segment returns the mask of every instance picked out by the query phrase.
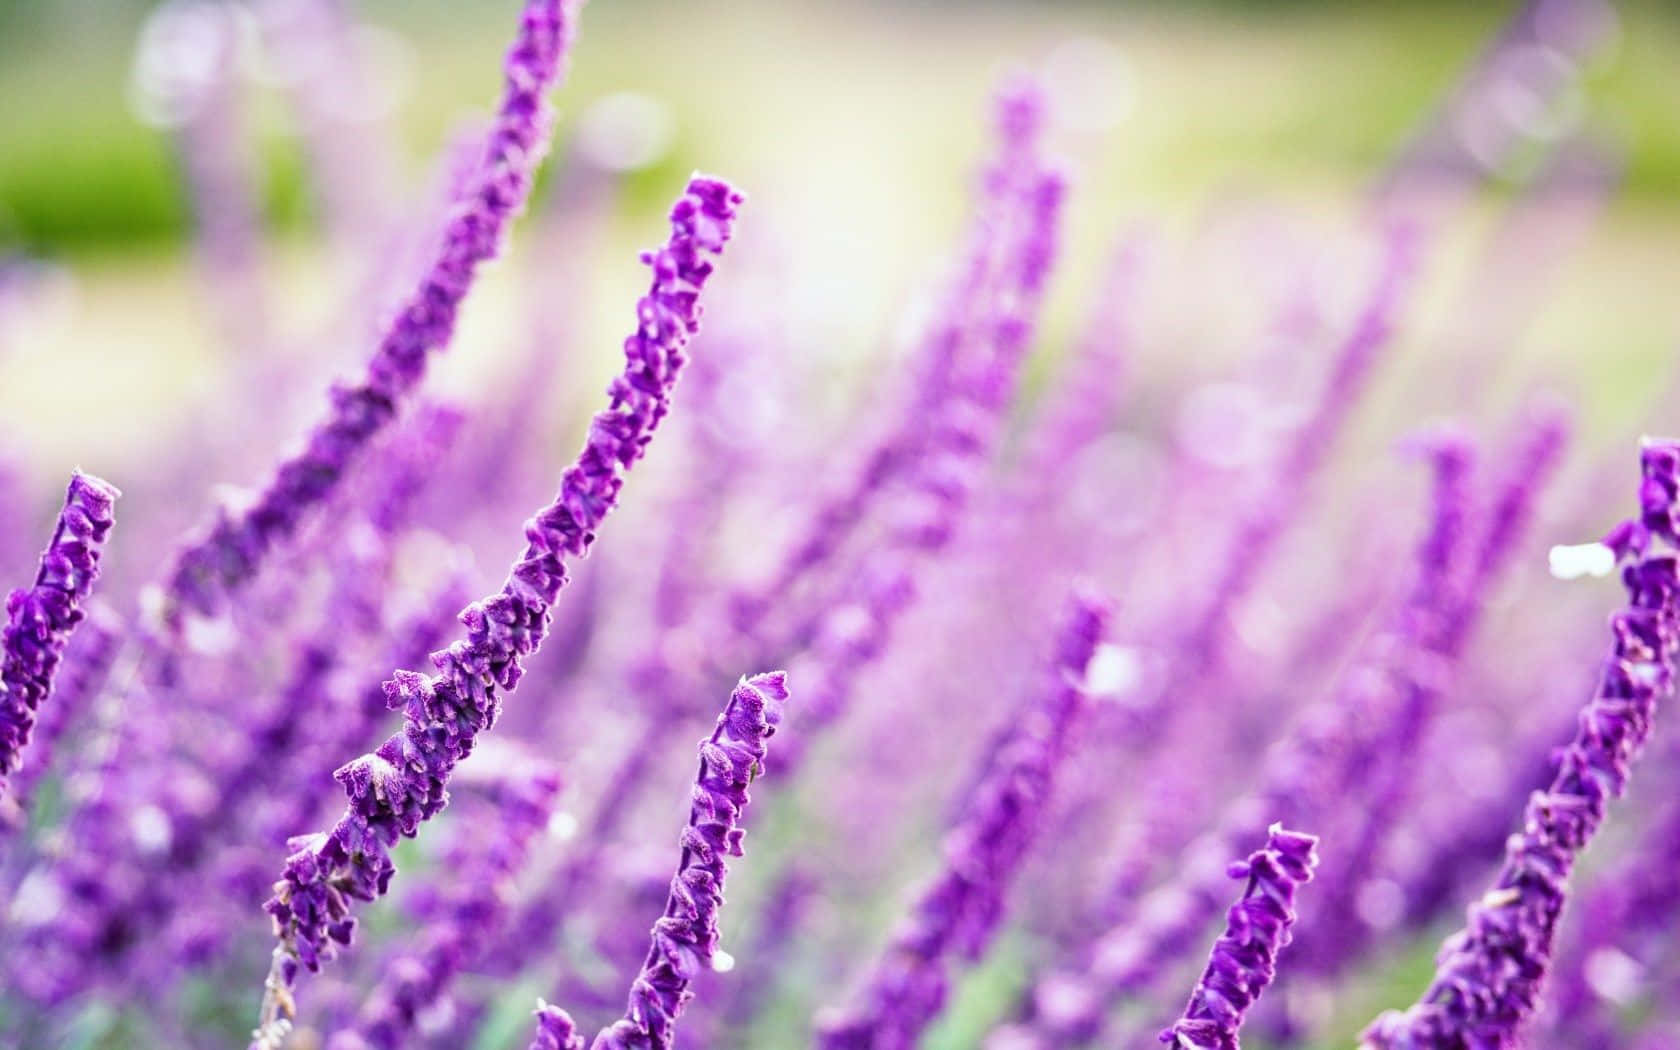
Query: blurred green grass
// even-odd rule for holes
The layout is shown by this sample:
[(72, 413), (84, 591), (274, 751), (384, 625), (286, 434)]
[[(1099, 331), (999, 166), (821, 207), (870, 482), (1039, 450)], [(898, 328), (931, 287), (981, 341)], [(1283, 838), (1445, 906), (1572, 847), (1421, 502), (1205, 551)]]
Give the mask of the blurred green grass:
[[(1356, 184), (1381, 165), (1505, 15), (1510, 5), (1450, 3), (1228, 6), (997, 4), (821, 6), (760, 0), (702, 7), (622, 0), (588, 8), (570, 99), (631, 86), (675, 103), (682, 135), (670, 167), (729, 155), (735, 139), (766, 138), (776, 122), (835, 121), (836, 130), (886, 120), (881, 137), (858, 143), (861, 151), (888, 145), (908, 172), (930, 172), (947, 187), (953, 152), (971, 145), (976, 101), (1002, 58), (1033, 60), (1065, 36), (1091, 32), (1118, 46), (1135, 68), (1137, 111), (1114, 133), (1112, 184), (1141, 197), (1191, 198), (1238, 175), (1307, 186)], [(61, 255), (144, 249), (177, 243), (187, 235), (189, 219), (170, 142), (132, 117), (125, 102), (130, 47), (141, 11), (131, 3), (95, 7), (10, 0), (0, 6), (0, 97), (22, 102), (0, 108), (0, 247)], [(1624, 198), (1672, 208), (1680, 181), (1680, 62), (1680, 11), (1653, 2), (1623, 9), (1624, 32), (1613, 62), (1589, 78), (1590, 109), (1630, 150)], [(417, 88), (400, 113), (400, 131), (411, 157), (424, 157), (442, 141), (466, 104), (491, 99), (511, 3), (371, 0), (357, 10), (411, 40), (417, 60)], [(266, 219), (275, 230), (298, 229), (309, 216), (303, 169), (278, 104), (257, 106)], [(670, 180), (650, 177), (629, 204), (658, 208)], [(835, 112), (849, 98), (856, 111)]]

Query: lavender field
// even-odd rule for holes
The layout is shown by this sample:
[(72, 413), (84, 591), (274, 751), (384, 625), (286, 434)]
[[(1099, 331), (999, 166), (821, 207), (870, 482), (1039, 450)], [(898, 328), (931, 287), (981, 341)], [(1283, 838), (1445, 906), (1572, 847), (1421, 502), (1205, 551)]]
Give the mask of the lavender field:
[(1661, 6), (1566, 0), (1497, 5), (1183, 4), (329, 0), (0, 2), (0, 577), (9, 593), (0, 645), (0, 1048), (301, 1050), (723, 1048), (1066, 1050), (1101, 1047), (1447, 1050), (1680, 1048), (1680, 737), (1670, 723), (1680, 639), (1680, 412), (1673, 282), (1680, 231), (1680, 18)]

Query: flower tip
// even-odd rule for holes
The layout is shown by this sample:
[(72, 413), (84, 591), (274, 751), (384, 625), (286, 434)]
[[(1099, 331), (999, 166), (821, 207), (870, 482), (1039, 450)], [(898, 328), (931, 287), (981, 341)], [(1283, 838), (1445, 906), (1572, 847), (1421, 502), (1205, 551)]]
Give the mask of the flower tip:
[(122, 494), (120, 489), (97, 476), (75, 469), (68, 487), (68, 500), (86, 505), (91, 504), (107, 510)]
[(1277, 854), (1298, 881), (1309, 881), (1312, 877), (1312, 872), (1318, 863), (1316, 848), (1319, 840), (1315, 835), (1286, 829), (1281, 822), (1275, 822), (1268, 829), (1267, 851)]
[(687, 187), (687, 193), (697, 198), (709, 214), (722, 218), (733, 218), (736, 207), (745, 201), (745, 195), (723, 178), (706, 174), (697, 170), (692, 172)]
[(566, 1011), (539, 998), (534, 1015), (537, 1019), (537, 1039), (532, 1045), (532, 1050), (582, 1050), (584, 1041), (574, 1021)]
[(1566, 436), (1573, 424), (1574, 410), (1569, 400), (1560, 393), (1549, 390), (1543, 390), (1530, 397), (1524, 408), (1524, 414), (1536, 427), (1548, 432), (1555, 432), (1559, 438)]
[(742, 677), (737, 689), (750, 689), (762, 695), (765, 699), (779, 703), (787, 701), (790, 695), (787, 685), (787, 672), (783, 669)]
[(1459, 422), (1452, 420), (1440, 420), (1423, 425), (1402, 437), (1397, 444), (1397, 452), (1403, 459), (1414, 460), (1428, 459), (1437, 469), (1461, 469), (1469, 463), (1476, 453), (1476, 443), (1470, 432)]
[(1069, 605), (1072, 613), (1094, 624), (1093, 632), (1099, 636), (1105, 633), (1116, 612), (1117, 604), (1111, 595), (1091, 579), (1082, 577), (1074, 581), (1070, 589)]
[(1044, 89), (1038, 80), (1024, 69), (1016, 69), (1005, 75), (996, 95), (996, 123), (1001, 136), (1009, 142), (1019, 146), (1024, 145), (1037, 136), (1043, 127), (1047, 108)]

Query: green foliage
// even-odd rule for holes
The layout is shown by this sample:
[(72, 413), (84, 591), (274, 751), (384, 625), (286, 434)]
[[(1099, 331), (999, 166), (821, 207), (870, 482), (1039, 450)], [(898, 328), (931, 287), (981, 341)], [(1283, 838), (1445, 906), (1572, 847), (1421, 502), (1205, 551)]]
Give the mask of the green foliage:
[[(1382, 163), (1505, 14), (1505, 5), (1291, 3), (1146, 7), (1141, 11), (1093, 5), (989, 7), (984, 25), (1020, 21), (1026, 38), (961, 39), (951, 45), (975, 52), (1036, 54), (1058, 32), (1093, 31), (1148, 51), (1151, 32), (1207, 41), (1206, 48), (1174, 50), (1179, 75), (1192, 74), (1193, 97), (1175, 96), (1173, 136), (1131, 170), (1139, 181), (1188, 189), (1247, 173), (1312, 182), (1356, 183)], [(0, 0), (0, 97), (31, 100), (0, 115), (0, 248), (57, 254), (149, 248), (182, 241), (191, 232), (190, 212), (168, 136), (139, 125), (124, 103), (129, 52), (141, 6)], [(1628, 197), (1667, 202), (1680, 182), (1680, 124), (1672, 120), (1672, 102), (1680, 96), (1680, 67), (1668, 59), (1680, 46), (1680, 16), (1658, 5), (1635, 5), (1622, 11), (1626, 28), (1616, 60), (1590, 80), (1591, 111), (1629, 146)], [(506, 29), (494, 3), (474, 4), (469, 19), (458, 5), (372, 3), (361, 14), (408, 36), (423, 59), (415, 96), (401, 115), (400, 130), (418, 158), (443, 141), (463, 111), (461, 100), (491, 97), (495, 53)], [(656, 91), (679, 107), (680, 142), (662, 164), (629, 180), (624, 204), (634, 212), (661, 207), (668, 185), (697, 159), (729, 155), (729, 143), (698, 149), (722, 135), (766, 135), (745, 112), (742, 127), (720, 126), (699, 109), (717, 100), (668, 91), (657, 53), (637, 44), (643, 4), (634, 11), (591, 10), (572, 99), (624, 88)], [(309, 217), (307, 178), (297, 147), (279, 136), (278, 120), (257, 121), (265, 220), (275, 229), (296, 228)], [(711, 55), (722, 69), (743, 69), (773, 57), (751, 51), (771, 44), (730, 38), (737, 53)], [(850, 61), (856, 51), (835, 48), (833, 61)], [(812, 71), (843, 79), (844, 68)], [(880, 70), (856, 69), (866, 80)]]

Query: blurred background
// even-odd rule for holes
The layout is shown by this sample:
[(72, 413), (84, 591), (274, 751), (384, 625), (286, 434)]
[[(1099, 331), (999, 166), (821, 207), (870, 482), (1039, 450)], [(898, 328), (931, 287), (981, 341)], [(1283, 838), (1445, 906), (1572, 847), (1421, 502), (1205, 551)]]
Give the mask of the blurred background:
[[(1312, 402), (1334, 332), (1363, 292), (1374, 223), (1401, 187), (1423, 187), (1429, 265), (1308, 519), (1234, 625), (1245, 649), (1272, 656), (1263, 675), (1244, 665), (1254, 715), (1309, 696), (1278, 637), (1305, 638), (1296, 602), (1335, 639), (1314, 669), (1322, 686), (1350, 647), (1340, 605), (1344, 575), (1387, 597), (1417, 510), (1415, 474), (1390, 453), (1422, 421), (1453, 414), (1497, 430), (1541, 389), (1573, 404), (1579, 441), (1518, 576), (1464, 685), (1487, 769), (1514, 766), (1503, 744), (1538, 692), (1570, 694), (1532, 718), (1548, 731), (1579, 705), (1609, 588), (1560, 596), (1544, 569), (1543, 543), (1590, 539), (1625, 505), (1633, 433), (1680, 427), (1675, 375), (1680, 188), (1680, 9), (1670, 3), (1257, 2), (1055, 3), (596, 0), (586, 8), (552, 157), (529, 213), (466, 302), (459, 336), (427, 381), (427, 394), (468, 405), (476, 426), (504, 414), (543, 451), (469, 527), (452, 492), (429, 522), (480, 554), (474, 581), (493, 586), (520, 515), (549, 496), (557, 451), (572, 448), (617, 358), (629, 308), (647, 279), (634, 253), (664, 238), (665, 211), (693, 168), (726, 176), (749, 194), (739, 240), (709, 294), (707, 335), (754, 347), (750, 389), (727, 388), (724, 444), (772, 447), (724, 547), (786, 540), (819, 472), (881, 422), (854, 416), (861, 399), (898, 391), (933, 289), (955, 254), (989, 135), (989, 97), (1012, 69), (1038, 74), (1055, 111), (1054, 145), (1070, 172), (1065, 244), (1021, 404), (1035, 407), (1106, 296), (1116, 241), (1150, 245), (1154, 274), (1130, 324), (1125, 418), (1065, 494), (1108, 587), (1170, 623), (1200, 538), (1152, 527), (1219, 518), (1237, 480), (1253, 498)], [(31, 528), (50, 519), (61, 478), (81, 465), (128, 489), (121, 511), (152, 542), (113, 546), (110, 575), (127, 585), (153, 578), (172, 538), (203, 517), (215, 484), (255, 482), (317, 411), (328, 378), (360, 366), (385, 307), (404, 286), (498, 87), (512, 0), (260, 1), (156, 5), (126, 0), (0, 0), (0, 459), (23, 475)], [(823, 760), (832, 779), (862, 755), (907, 778), (904, 828), (877, 829), (875, 856), (847, 855), (863, 817), (836, 804), (823, 776), (764, 814), (760, 853), (730, 892), (745, 903), (809, 843), (849, 881), (811, 943), (839, 946), (826, 961), (803, 960), (758, 1023), (763, 1045), (803, 1045), (806, 1017), (877, 943), (916, 877), (986, 719), (963, 706), (959, 739), (931, 770), (902, 741), (882, 759), (869, 734), (905, 728), (888, 712)], [(904, 655), (873, 684), (897, 698), (939, 680), (1002, 575), (982, 542), (969, 541), (927, 590), (941, 598), (904, 634), (948, 643)], [(1058, 917), (1049, 894), (962, 990), (927, 1046), (972, 1047), (1042, 960), (1034, 937)], [(1327, 1046), (1343, 1046), (1374, 1010), (1415, 996), (1457, 905), (1361, 975), (1355, 993), (1316, 1012)], [(973, 660), (961, 682), (1025, 682), (1026, 614), (1004, 608), (993, 630), (1021, 628), (1015, 645)], [(247, 1027), (251, 983), (241, 974), (198, 1019), (204, 1044)], [(483, 1047), (516, 1046), (541, 980), (508, 986)], [(659, 535), (663, 505), (630, 485), (625, 538)], [(641, 621), (618, 621), (592, 664), (615, 669)], [(942, 696), (907, 718), (930, 734), (970, 697)], [(588, 571), (648, 575), (631, 542)], [(597, 786), (589, 742), (566, 741), (586, 798)], [(678, 489), (659, 449), (644, 490)], [(688, 755), (671, 764), (668, 800), (679, 798)], [(1179, 467), (1202, 487), (1173, 506)], [(890, 775), (864, 797), (895, 807)], [(1287, 357), (1279, 316), (1308, 349)]]
[[(560, 156), (596, 116), (593, 150), (624, 175), (611, 191), (606, 251), (587, 302), (615, 310), (638, 278), (628, 250), (649, 240), (679, 179), (694, 167), (726, 174), (753, 194), (756, 238), (779, 243), (790, 292), (801, 296), (805, 356), (860, 359), (894, 328), (911, 292), (948, 253), (985, 131), (984, 98), (1003, 70), (1022, 65), (1049, 75), (1071, 171), (1069, 278), (1058, 282), (1052, 329), (1068, 326), (1115, 231), (1130, 220), (1203, 228), (1269, 209), (1308, 222), (1354, 208), (1514, 10), (1502, 3), (819, 3), (747, 0), (699, 5), (617, 0), (588, 8), (572, 78), (561, 98)], [(0, 401), (45, 469), (124, 456), (125, 437), (215, 385), (193, 378), (219, 369), (215, 300), (192, 253), (195, 226), (234, 258), (210, 269), (270, 284), (263, 335), (298, 359), (345, 335), (333, 293), (346, 274), (328, 234), (355, 230), (355, 210), (396, 212), (435, 177), (446, 142), (494, 100), (507, 4), (426, 0), (353, 3), (354, 33), (335, 45), (309, 25), (286, 25), (285, 4), (241, 4), (225, 71), (213, 45), (142, 32), (149, 4), (116, 0), (2, 0), (0, 33), (0, 255), (37, 262), (28, 310), (8, 309), (0, 343)], [(1500, 103), (1544, 147), (1486, 159), (1485, 216), (1535, 178), (1559, 145), (1587, 135), (1606, 174), (1602, 211), (1561, 256), (1568, 268), (1535, 304), (1528, 354), (1566, 359), (1590, 413), (1607, 413), (1656, 381), (1673, 341), (1671, 248), (1680, 229), (1680, 12), (1654, 2), (1616, 6), (1579, 54), (1519, 72)], [(495, 290), (474, 296), (461, 352), (446, 367), (484, 373), (497, 358)], [(235, 190), (219, 197), (232, 214), (194, 217), (192, 186), (220, 178)], [(223, 157), (221, 174), (190, 171), (193, 154)], [(211, 94), (223, 111), (210, 121), (189, 113)], [(333, 58), (339, 44), (355, 48), (353, 65)], [(577, 344), (614, 346), (603, 330)], [(1207, 274), (1209, 296), (1230, 274)]]

